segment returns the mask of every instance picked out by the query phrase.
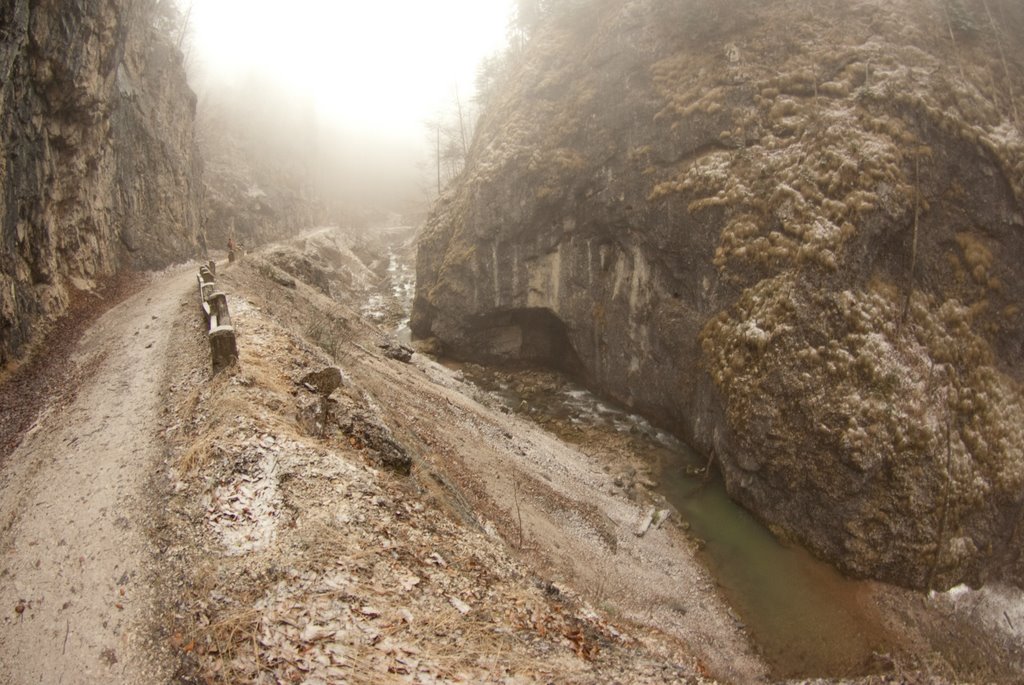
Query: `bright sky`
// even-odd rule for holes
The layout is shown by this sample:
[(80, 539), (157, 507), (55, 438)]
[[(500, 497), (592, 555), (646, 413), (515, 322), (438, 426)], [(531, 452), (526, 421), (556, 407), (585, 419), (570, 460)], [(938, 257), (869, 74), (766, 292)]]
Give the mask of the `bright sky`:
[(283, 3), (266, 0), (194, 0), (190, 22), (200, 63), (208, 73), (239, 79), (255, 69), (293, 87), (298, 95), (310, 93), (323, 119), (339, 119), (354, 132), (383, 133), (403, 139), (423, 138), (423, 121), (452, 105), (456, 83), (464, 102), (471, 98), (476, 69), (481, 59), (503, 47), (513, 0), (296, 0)]

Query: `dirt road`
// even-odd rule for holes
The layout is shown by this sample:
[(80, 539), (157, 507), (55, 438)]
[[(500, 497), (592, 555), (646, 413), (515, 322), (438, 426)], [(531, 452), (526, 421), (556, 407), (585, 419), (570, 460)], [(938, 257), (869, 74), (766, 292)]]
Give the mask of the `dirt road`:
[(152, 599), (147, 592), (148, 561), (153, 557), (143, 530), (151, 505), (148, 485), (163, 454), (158, 436), (159, 392), (165, 374), (166, 354), (173, 318), (194, 282), (193, 269), (178, 268), (152, 276), (139, 293), (107, 312), (83, 335), (67, 380), (79, 384), (77, 397), (69, 406), (47, 408), (6, 462), (0, 478), (0, 680), (5, 683), (147, 683), (168, 681), (167, 667), (141, 648), (149, 632), (146, 623)]

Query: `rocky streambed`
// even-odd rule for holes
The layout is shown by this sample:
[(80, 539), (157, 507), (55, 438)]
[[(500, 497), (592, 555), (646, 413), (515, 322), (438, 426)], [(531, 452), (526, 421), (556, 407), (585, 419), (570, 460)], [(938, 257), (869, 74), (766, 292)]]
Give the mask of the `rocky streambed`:
[(633, 500), (648, 501), (655, 512), (667, 509), (674, 524), (687, 531), (696, 543), (699, 557), (713, 576), (717, 586), (747, 630), (776, 677), (857, 676), (884, 670), (901, 639), (890, 633), (876, 607), (871, 606), (871, 584), (848, 579), (797, 545), (783, 543), (727, 495), (719, 474), (707, 460), (666, 431), (653, 427), (646, 419), (607, 402), (557, 372), (533, 369), (501, 370), (474, 364), (447, 362), (503, 409), (531, 418), (566, 441), (601, 455), (614, 475), (612, 492)]

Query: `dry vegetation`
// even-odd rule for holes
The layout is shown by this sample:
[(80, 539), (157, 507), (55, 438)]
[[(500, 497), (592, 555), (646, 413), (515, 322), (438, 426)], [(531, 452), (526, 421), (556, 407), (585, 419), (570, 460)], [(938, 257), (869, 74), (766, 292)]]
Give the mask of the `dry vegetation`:
[[(261, 255), (220, 274), (218, 282), (228, 289), (241, 352), (238, 368), (207, 379), (201, 339), (193, 334), (176, 349), (178, 379), (168, 393), (172, 409), (166, 432), (173, 446), (170, 466), (176, 483), (164, 535), (184, 589), (171, 600), (177, 620), (169, 639), (183, 657), (182, 674), (207, 682), (311, 683), (468, 682), (699, 682), (701, 666), (676, 640), (598, 613), (570, 588), (541, 579), (502, 540), (492, 524), (467, 526), (463, 521), (487, 521), (452, 488), (451, 476), (419, 461), (411, 480), (384, 469), (378, 444), (364, 434), (346, 434), (344, 426), (357, 415), (394, 438), (386, 396), (364, 379), (378, 365), (394, 364), (370, 349), (380, 334), (354, 311), (360, 287), (337, 293), (349, 303), (332, 302), (301, 280), (293, 290), (270, 281)], [(332, 399), (329, 426), (315, 425), (309, 414), (319, 401), (297, 382), (308, 372), (339, 361), (347, 378)], [(341, 339), (326, 340), (328, 330), (344, 331)], [(306, 321), (331, 321), (311, 328)], [(302, 336), (315, 328), (315, 340)]]

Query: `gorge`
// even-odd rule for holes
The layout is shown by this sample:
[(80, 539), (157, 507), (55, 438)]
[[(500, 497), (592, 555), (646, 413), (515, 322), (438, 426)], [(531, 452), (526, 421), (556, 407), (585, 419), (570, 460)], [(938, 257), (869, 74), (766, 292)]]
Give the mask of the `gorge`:
[[(753, 682), (1021, 682), (1024, 662), (1024, 9), (1019, 0), (524, 0), (505, 2), (279, 3), (158, 0), (0, 0), (0, 680), (6, 683)], [(489, 12), (499, 37), (472, 87), (444, 94), (455, 49), (479, 39)], [(208, 310), (198, 313), (196, 273), (236, 344), (229, 364), (211, 365)], [(443, 104), (425, 119), (410, 115), (432, 87)]]
[(484, 360), (539, 360), (577, 367), (587, 384), (676, 431), (717, 462), (731, 494), (782, 536), (794, 538), (849, 573), (924, 590), (999, 579), (1020, 585), (1024, 470), (1024, 402), (1020, 385), (1024, 339), (1019, 271), (1024, 255), (1024, 146), (1014, 93), (1024, 92), (1013, 29), (1024, 26), (1020, 7), (992, 1), (950, 24), (950, 2), (840, 3), (768, 2), (678, 3), (652, 1), (567, 5), (533, 41), (483, 115), (465, 173), (440, 200), (420, 240), (413, 333), (438, 339), (447, 355)]

